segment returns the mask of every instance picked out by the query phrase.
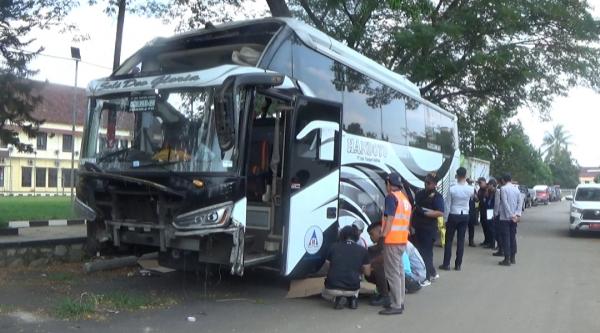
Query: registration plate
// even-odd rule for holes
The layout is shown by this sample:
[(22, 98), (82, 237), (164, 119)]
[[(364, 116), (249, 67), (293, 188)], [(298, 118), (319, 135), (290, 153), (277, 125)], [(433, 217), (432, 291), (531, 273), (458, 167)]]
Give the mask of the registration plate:
[(600, 223), (592, 223), (594, 224), (590, 224), (589, 227), (590, 230), (599, 230), (600, 232)]

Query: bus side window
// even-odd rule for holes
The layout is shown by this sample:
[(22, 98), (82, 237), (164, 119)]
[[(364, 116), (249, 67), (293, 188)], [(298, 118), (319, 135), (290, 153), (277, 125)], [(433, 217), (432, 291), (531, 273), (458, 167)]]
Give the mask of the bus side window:
[(406, 102), (403, 95), (393, 92), (391, 97), (388, 103), (382, 104), (382, 139), (389, 142), (402, 145), (407, 145)]

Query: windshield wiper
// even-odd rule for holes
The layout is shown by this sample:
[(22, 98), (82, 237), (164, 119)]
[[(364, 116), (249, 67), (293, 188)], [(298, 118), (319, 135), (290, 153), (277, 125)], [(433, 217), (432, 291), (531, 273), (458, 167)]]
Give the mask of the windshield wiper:
[(123, 148), (118, 150), (110, 152), (107, 153), (98, 158), (97, 161), (99, 163), (105, 161), (110, 158), (122, 155), (128, 152), (129, 150), (129, 148)]

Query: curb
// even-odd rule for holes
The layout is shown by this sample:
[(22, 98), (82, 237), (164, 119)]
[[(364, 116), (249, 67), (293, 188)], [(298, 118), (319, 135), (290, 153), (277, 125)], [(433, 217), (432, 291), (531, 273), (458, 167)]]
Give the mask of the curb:
[(7, 229), (14, 228), (12, 229), (19, 228), (41, 227), (58, 226), (65, 226), (82, 225), (86, 225), (86, 220), (74, 219), (67, 220), (66, 218), (61, 220), (43, 220), (21, 221), (10, 221)]

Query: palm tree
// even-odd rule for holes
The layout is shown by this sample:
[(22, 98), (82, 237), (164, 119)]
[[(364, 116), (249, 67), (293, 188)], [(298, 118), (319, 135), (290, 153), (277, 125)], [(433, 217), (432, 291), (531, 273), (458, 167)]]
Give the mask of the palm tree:
[(542, 147), (546, 162), (555, 160), (560, 154), (562, 150), (567, 150), (570, 142), (571, 135), (564, 128), (561, 124), (555, 126), (551, 132), (546, 132), (543, 141)]

